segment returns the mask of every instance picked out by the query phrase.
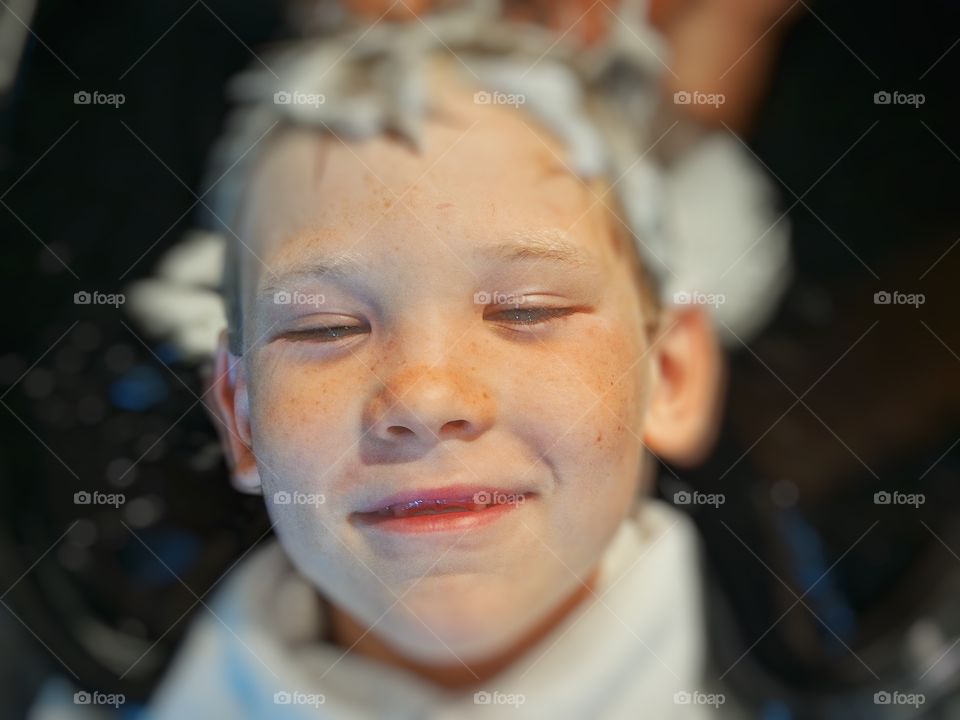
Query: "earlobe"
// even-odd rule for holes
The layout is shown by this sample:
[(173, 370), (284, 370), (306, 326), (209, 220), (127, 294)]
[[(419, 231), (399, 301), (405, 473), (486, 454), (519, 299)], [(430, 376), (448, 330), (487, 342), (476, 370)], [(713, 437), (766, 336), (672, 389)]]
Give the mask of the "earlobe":
[(249, 413), (249, 403), (245, 369), (241, 358), (231, 354), (228, 349), (226, 331), (222, 331), (219, 339), (212, 376), (204, 396), (204, 404), (218, 434), (227, 462), (233, 486), (239, 491), (254, 494), (262, 493), (260, 477), (252, 447)]
[(724, 358), (707, 310), (695, 305), (666, 310), (662, 319), (661, 331), (654, 354), (653, 386), (645, 414), (644, 441), (648, 448), (668, 462), (683, 466), (693, 466), (704, 459), (712, 447), (718, 432), (725, 390)]

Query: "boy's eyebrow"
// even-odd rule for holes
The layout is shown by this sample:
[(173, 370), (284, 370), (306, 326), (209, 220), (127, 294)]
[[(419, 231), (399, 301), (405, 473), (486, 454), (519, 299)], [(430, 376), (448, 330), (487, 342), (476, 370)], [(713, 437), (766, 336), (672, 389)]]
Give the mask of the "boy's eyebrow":
[(310, 279), (322, 277), (337, 280), (345, 281), (362, 274), (368, 270), (368, 266), (363, 262), (359, 254), (350, 251), (324, 257), (311, 262), (303, 267), (274, 275), (273, 282), (257, 293), (259, 298), (268, 298), (278, 291), (284, 290), (293, 281), (300, 279)]
[[(596, 257), (586, 249), (572, 242), (566, 232), (558, 229), (545, 229), (511, 234), (508, 241), (476, 248), (474, 254), (489, 260), (505, 262), (530, 260), (545, 261), (577, 268), (596, 266)], [(346, 281), (369, 272), (369, 268), (358, 253), (344, 252), (320, 258), (303, 267), (276, 275), (273, 282), (258, 293), (260, 298), (270, 298), (276, 292), (282, 290), (292, 281), (303, 279), (324, 278)]]
[(572, 242), (565, 231), (553, 229), (546, 229), (512, 234), (509, 241), (476, 249), (476, 254), (498, 261), (540, 260), (577, 267), (593, 265), (596, 261), (595, 255), (584, 248)]

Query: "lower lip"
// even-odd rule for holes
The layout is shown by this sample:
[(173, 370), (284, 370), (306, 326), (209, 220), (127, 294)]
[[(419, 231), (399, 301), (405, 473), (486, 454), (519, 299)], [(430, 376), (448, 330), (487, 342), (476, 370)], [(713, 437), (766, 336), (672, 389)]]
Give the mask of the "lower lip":
[[(405, 517), (394, 517), (365, 514), (355, 516), (357, 524), (378, 530), (394, 533), (417, 534), (466, 531), (489, 525), (506, 516), (525, 503), (494, 504), (481, 511), (469, 511), (414, 515)], [(524, 502), (529, 501), (531, 496), (527, 495)]]

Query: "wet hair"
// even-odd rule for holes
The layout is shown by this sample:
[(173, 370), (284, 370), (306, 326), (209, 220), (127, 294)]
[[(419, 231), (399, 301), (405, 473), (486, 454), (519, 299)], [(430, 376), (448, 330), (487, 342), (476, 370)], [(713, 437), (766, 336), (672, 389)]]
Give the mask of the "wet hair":
[(231, 353), (243, 355), (243, 256), (252, 249), (231, 227), (239, 219), (247, 186), (257, 160), (272, 145), (266, 137), (284, 127), (310, 128), (349, 140), (387, 134), (418, 149), (422, 141), (423, 121), (432, 111), (427, 69), (431, 57), (452, 54), (482, 101), (499, 93), (523, 98), (522, 107), (567, 147), (570, 171), (585, 181), (600, 179), (613, 189), (604, 201), (615, 251), (632, 267), (646, 317), (654, 321), (659, 314), (664, 245), (658, 190), (660, 168), (649, 150), (657, 144), (655, 115), (660, 104), (660, 39), (641, 20), (642, 7), (628, 1), (617, 12), (621, 20), (601, 42), (588, 48), (572, 45), (541, 27), (503, 19), (498, 1), (470, 0), (417, 20), (360, 25), (344, 17), (321, 18), (308, 32), (262, 55), (255, 67), (233, 79), (228, 90), (237, 104), (209, 161), (212, 227), (227, 236), (222, 287)]

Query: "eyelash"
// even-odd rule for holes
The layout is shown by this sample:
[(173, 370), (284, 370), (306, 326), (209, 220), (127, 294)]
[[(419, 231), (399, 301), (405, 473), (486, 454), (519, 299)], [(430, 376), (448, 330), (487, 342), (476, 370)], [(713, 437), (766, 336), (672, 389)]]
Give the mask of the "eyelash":
[(542, 317), (546, 317), (545, 320), (538, 322), (524, 322), (510, 323), (524, 326), (539, 325), (553, 320), (565, 318), (574, 312), (575, 308), (545, 307), (518, 307), (507, 309), (494, 314), (515, 313), (540, 313)]
[(283, 337), (291, 341), (314, 340), (321, 342), (333, 342), (345, 336), (346, 335), (338, 335), (332, 336), (323, 334), (339, 331), (344, 331), (357, 330), (364, 331), (368, 329), (366, 326), (331, 326), (327, 327), (322, 327), (291, 331), (284, 333)]
[[(293, 341), (303, 341), (333, 342), (347, 336), (349, 331), (365, 331), (370, 329), (366, 326), (347, 326), (341, 325), (289, 331), (283, 335), (284, 338)], [(546, 319), (538, 321), (525, 321), (511, 322), (508, 324), (528, 327), (542, 325), (548, 322), (565, 319), (577, 310), (571, 307), (516, 307), (494, 313), (500, 315), (507, 313), (535, 313)], [(347, 331), (347, 333), (332, 336), (325, 333), (334, 333), (338, 331)], [(515, 332), (524, 332), (522, 329)]]

